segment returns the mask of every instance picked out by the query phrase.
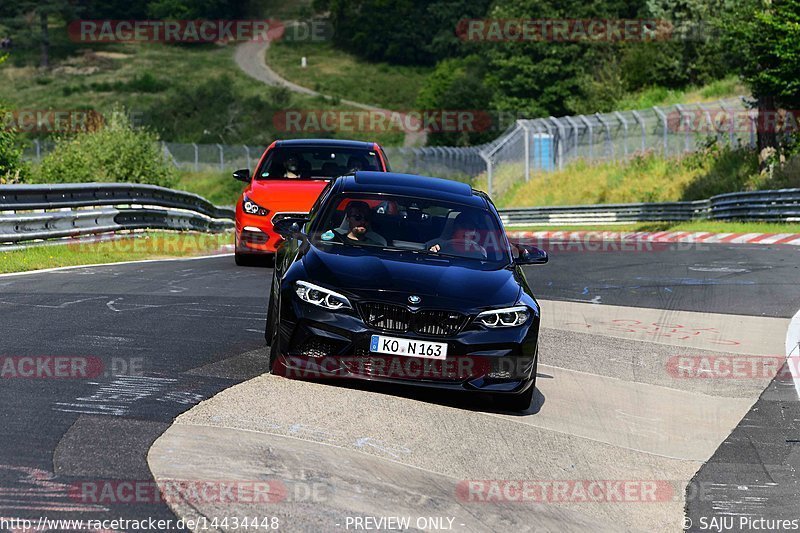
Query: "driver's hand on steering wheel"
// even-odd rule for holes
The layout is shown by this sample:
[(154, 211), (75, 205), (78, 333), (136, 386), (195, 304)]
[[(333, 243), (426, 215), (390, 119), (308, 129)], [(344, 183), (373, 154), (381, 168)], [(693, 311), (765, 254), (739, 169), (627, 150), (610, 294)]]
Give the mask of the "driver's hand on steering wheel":
[(439, 244), (435, 244), (429, 248), (429, 251), (433, 253), (437, 253), (441, 250), (441, 246)]

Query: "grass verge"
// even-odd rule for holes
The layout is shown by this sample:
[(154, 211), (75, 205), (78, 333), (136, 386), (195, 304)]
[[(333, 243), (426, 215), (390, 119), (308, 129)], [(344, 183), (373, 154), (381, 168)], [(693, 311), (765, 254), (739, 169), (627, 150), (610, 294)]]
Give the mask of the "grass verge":
[[(367, 62), (334, 48), (330, 42), (317, 43), (299, 42), (279, 42), (271, 45), (267, 52), (267, 63), (277, 72), (286, 79), (324, 94), (357, 102), (397, 110), (415, 109), (417, 96), (428, 74), (433, 70), (429, 67), (403, 66)], [(301, 57), (306, 57), (309, 65), (305, 68), (301, 67)]]
[[(747, 148), (712, 147), (680, 157), (664, 158), (654, 153), (639, 154), (625, 161), (611, 161), (594, 164), (579, 159), (567, 165), (563, 170), (532, 175), (527, 182), (524, 178), (524, 169), (521, 163), (498, 165), (494, 174), (493, 195), (497, 207), (513, 207), (579, 205), (700, 200), (728, 192), (800, 187), (800, 157), (796, 157), (771, 173), (759, 174), (756, 151)], [(487, 190), (487, 179), (485, 173), (472, 181), (475, 188)]]
[(208, 171), (202, 172), (182, 172), (174, 188), (200, 195), (212, 203), (218, 206), (234, 206), (245, 186), (245, 183), (235, 180), (229, 172)]
[(690, 87), (683, 89), (669, 89), (665, 87), (651, 87), (625, 96), (615, 104), (615, 109), (622, 110), (635, 110), (649, 108), (655, 106), (666, 106), (678, 104), (705, 103), (737, 96), (745, 96), (749, 94), (748, 90), (738, 77), (730, 76), (699, 87)]
[(199, 256), (219, 250), (222, 246), (233, 243), (233, 236), (230, 232), (215, 234), (188, 232), (177, 232), (145, 232), (114, 240), (86, 241), (77, 241), (67, 244), (32, 246), (27, 248), (0, 252), (0, 273), (12, 273), (50, 268), (105, 263), (113, 263), (129, 261)]

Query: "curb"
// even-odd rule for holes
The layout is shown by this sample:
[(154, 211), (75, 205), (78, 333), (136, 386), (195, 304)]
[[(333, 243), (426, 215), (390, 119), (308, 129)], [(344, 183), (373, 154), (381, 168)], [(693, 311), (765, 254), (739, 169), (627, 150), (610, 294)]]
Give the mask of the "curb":
[(794, 233), (720, 233), (698, 232), (619, 232), (597, 231), (510, 231), (509, 237), (537, 239), (551, 241), (572, 241), (576, 242), (611, 241), (645, 242), (652, 243), (703, 243), (785, 245), (800, 246), (800, 234)]

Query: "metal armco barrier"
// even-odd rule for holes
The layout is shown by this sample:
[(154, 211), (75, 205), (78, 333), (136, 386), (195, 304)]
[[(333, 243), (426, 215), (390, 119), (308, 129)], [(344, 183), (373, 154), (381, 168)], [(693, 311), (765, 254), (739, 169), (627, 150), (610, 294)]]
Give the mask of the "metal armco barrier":
[(86, 184), (18, 185), (0, 186), (0, 242), (7, 243), (61, 238), (126, 230), (147, 229), (165, 229), (187, 231), (219, 232), (233, 227), (233, 209), (215, 206), (198, 195), (150, 185), (90, 183)]
[(213, 218), (233, 218), (234, 214), (232, 209), (215, 206), (199, 195), (152, 185), (109, 183), (83, 183), (79, 184), (14, 185), (0, 186), (0, 211), (8, 211), (86, 207), (91, 206), (113, 206), (125, 204), (140, 204), (191, 210)]
[(659, 222), (686, 221), (698, 219), (760, 221), (795, 222), (800, 221), (800, 189), (784, 189), (731, 193), (715, 196), (707, 200), (680, 202), (586, 205), (580, 206), (557, 206), (505, 209), (498, 210), (506, 226), (541, 225), (571, 225), (616, 224), (639, 222)]

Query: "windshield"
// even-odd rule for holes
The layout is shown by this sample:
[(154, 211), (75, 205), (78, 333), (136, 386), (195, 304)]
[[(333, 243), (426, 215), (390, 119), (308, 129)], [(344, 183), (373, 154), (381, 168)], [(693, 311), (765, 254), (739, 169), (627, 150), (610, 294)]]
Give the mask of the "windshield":
[(296, 178), (331, 178), (359, 170), (382, 171), (379, 156), (375, 150), (367, 149), (340, 147), (277, 147), (271, 150), (267, 158), (256, 173), (257, 180)]
[(386, 249), (411, 251), (445, 257), (455, 257), (497, 263), (506, 263), (510, 260), (504, 231), (495, 216), (489, 210), (466, 205), (413, 197), (365, 195), (340, 195), (331, 202), (312, 232), (311, 239), (315, 244), (337, 244), (347, 246), (369, 246)]

